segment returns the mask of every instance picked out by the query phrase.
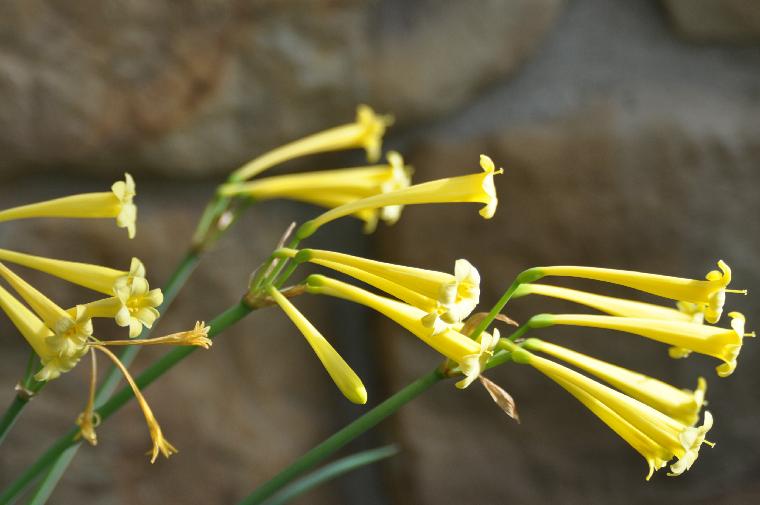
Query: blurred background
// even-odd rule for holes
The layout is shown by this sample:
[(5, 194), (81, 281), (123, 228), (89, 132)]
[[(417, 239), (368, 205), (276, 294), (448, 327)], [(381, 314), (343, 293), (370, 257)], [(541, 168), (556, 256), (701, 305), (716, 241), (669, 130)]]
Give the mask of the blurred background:
[[(456, 258), (467, 257), (483, 274), (482, 307), (489, 307), (521, 269), (541, 264), (590, 264), (701, 278), (722, 257), (734, 270), (734, 287), (750, 289), (754, 297), (729, 296), (728, 307), (746, 313), (750, 330), (757, 320), (760, 163), (760, 4), (751, 0), (431, 0), (195, 1), (9, 0), (0, 5), (0, 208), (81, 191), (101, 191), (128, 170), (138, 180), (138, 237), (132, 242), (110, 222), (20, 221), (0, 226), (0, 247), (126, 269), (133, 254), (145, 261), (152, 285), (161, 286), (183, 253), (204, 204), (224, 175), (264, 150), (320, 129), (352, 121), (357, 102), (396, 115), (385, 146), (400, 150), (416, 169), (415, 181), (478, 171), (478, 154), (487, 152), (506, 172), (496, 180), (501, 204), (494, 220), (482, 221), (473, 205), (407, 207), (399, 224), (365, 237), (358, 222), (342, 221), (325, 228), (310, 244), (450, 272)], [(718, 380), (710, 358), (670, 361), (663, 347), (629, 335), (577, 330), (541, 332), (544, 337), (692, 389), (699, 374), (708, 377), (715, 449), (704, 448), (693, 470), (675, 480), (659, 474), (645, 484), (645, 461), (567, 394), (530, 369), (505, 366), (488, 374), (515, 397), (523, 424), (509, 420), (477, 384), (462, 392), (442, 383), (343, 453), (395, 442), (402, 452), (385, 463), (351, 474), (300, 499), (300, 504), (633, 504), (659, 501), (674, 504), (754, 504), (760, 502), (759, 351), (755, 342), (747, 341), (734, 375)], [(297, 303), (361, 374), (371, 396), (367, 408), (350, 405), (336, 390), (295, 328), (274, 308), (256, 313), (223, 335), (211, 351), (196, 353), (145, 392), (165, 432), (181, 453), (151, 466), (143, 455), (150, 441), (138, 408), (130, 405), (99, 429), (100, 446), (83, 448), (52, 498), (52, 503), (146, 504), (161, 503), (233, 503), (324, 438), (440, 362), (436, 355), (413, 337), (367, 311), (344, 303), (301, 297)], [(263, 260), (291, 221), (308, 219), (317, 209), (276, 201), (253, 209), (205, 259), (156, 331), (162, 334), (190, 327), (196, 318), (207, 320), (241, 296), (249, 273)], [(0, 451), (0, 487), (8, 483), (74, 421), (85, 402), (88, 367), (80, 367), (52, 384), (32, 403)], [(0, 405), (10, 401), (29, 352), (16, 331), (3, 319), (0, 361)], [(359, 165), (364, 159), (358, 151), (293, 162), (270, 173)], [(578, 310), (549, 300), (523, 299), (510, 304), (508, 314), (521, 322), (537, 311)], [(63, 305), (80, 301), (83, 294), (50, 279), (23, 272)], [(163, 351), (151, 348), (132, 368), (137, 372)]]

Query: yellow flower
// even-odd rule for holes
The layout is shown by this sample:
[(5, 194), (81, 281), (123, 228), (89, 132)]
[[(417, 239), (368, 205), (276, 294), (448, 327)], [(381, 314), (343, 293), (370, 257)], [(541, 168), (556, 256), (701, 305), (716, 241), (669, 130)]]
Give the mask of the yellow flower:
[(636, 334), (679, 348), (715, 357), (725, 362), (715, 368), (719, 376), (725, 377), (731, 374), (736, 366), (736, 360), (741, 349), (743, 337), (755, 335), (744, 331), (745, 320), (743, 315), (737, 312), (731, 312), (728, 316), (732, 318), (731, 329), (722, 328), (686, 322), (655, 319), (618, 317), (611, 316), (564, 314), (560, 315), (544, 314), (533, 317), (527, 324), (531, 327), (542, 327), (554, 325), (568, 325), (611, 329)]
[(653, 378), (591, 357), (554, 344), (532, 338), (527, 340), (521, 345), (526, 349), (543, 352), (573, 365), (601, 379), (630, 396), (670, 416), (688, 426), (694, 425), (699, 420), (699, 413), (704, 402), (706, 387), (706, 381), (700, 376), (696, 391), (681, 390), (666, 383)]
[(39, 381), (46, 381), (58, 378), (60, 374), (68, 371), (75, 366), (81, 357), (88, 349), (83, 345), (81, 349), (81, 354), (72, 354), (59, 356), (48, 343), (48, 339), (56, 335), (30, 310), (3, 288), (0, 286), (0, 306), (7, 315), (41, 360), (43, 367), (34, 377)]
[(297, 236), (302, 239), (311, 235), (321, 226), (336, 219), (364, 210), (401, 205), (443, 203), (453, 203), (470, 202), (486, 204), (479, 212), (484, 218), (489, 219), (494, 215), (498, 201), (493, 180), (493, 175), (502, 173), (502, 169), (496, 170), (491, 159), (485, 155), (481, 155), (481, 165), (483, 173), (436, 180), (411, 186), (407, 188), (361, 199), (333, 209), (304, 224), (297, 232)]
[(127, 229), (130, 239), (135, 237), (136, 207), (133, 202), (133, 198), (136, 194), (134, 181), (128, 172), (124, 181), (118, 181), (112, 185), (110, 192), (90, 193), (69, 196), (17, 207), (0, 211), (0, 222), (18, 219), (49, 217), (74, 218), (115, 218), (118, 227)]
[[(282, 198), (295, 200), (330, 208), (337, 207), (367, 197), (399, 190), (409, 186), (411, 169), (405, 165), (402, 156), (394, 151), (387, 154), (388, 164), (375, 166), (321, 171), (270, 177), (249, 182), (224, 184), (219, 191), (222, 196), (234, 196), (243, 195), (258, 201)], [(379, 217), (389, 224), (395, 223), (400, 216), (401, 206), (391, 206), (380, 209), (369, 209), (353, 214), (364, 221), (368, 232), (373, 230)]]
[(129, 270), (124, 271), (98, 265), (47, 258), (8, 250), (0, 249), (0, 260), (10, 262), (44, 272), (72, 283), (104, 294), (113, 295), (118, 287), (134, 283), (144, 283), (146, 273), (144, 265), (138, 258), (132, 258)]
[(559, 276), (576, 277), (601, 281), (622, 285), (645, 292), (679, 301), (697, 304), (704, 311), (706, 320), (711, 323), (716, 323), (720, 318), (725, 300), (725, 292), (745, 292), (726, 289), (731, 280), (731, 271), (727, 264), (720, 259), (718, 266), (721, 271), (714, 270), (708, 273), (705, 281), (661, 275), (614, 269), (576, 266), (560, 266), (538, 267), (529, 270), (521, 274), (532, 281), (545, 276)]
[(298, 251), (291, 249), (280, 249), (278, 253), (295, 259), (300, 262), (308, 261), (344, 273), (384, 291), (426, 312), (422, 320), (426, 327), (434, 328), (434, 334), (441, 332), (450, 325), (460, 323), (472, 312), (479, 302), (480, 286), (480, 277), (478, 271), (466, 260), (460, 259), (455, 262), (454, 275), (436, 271), (382, 262), (331, 251), (312, 249), (305, 249)]
[[(319, 275), (312, 275), (307, 278), (307, 292), (315, 294), (321, 294), (340, 298), (367, 306), (379, 312), (406, 329), (435, 350), (458, 364), (461, 370), (465, 374), (469, 384), (479, 375), (492, 351), (495, 341), (493, 337), (487, 335), (477, 342), (451, 328), (435, 334), (432, 328), (426, 326), (421, 322), (426, 312), (408, 304), (377, 295), (349, 284)], [(495, 334), (496, 340), (499, 334)]]
[[(698, 456), (699, 449), (713, 423), (711, 414), (705, 410), (703, 426), (694, 427), (687, 426), (665, 414), (639, 401), (554, 362), (537, 356), (508, 342), (511, 346), (512, 358), (516, 363), (528, 364), (559, 384), (573, 394), (582, 391), (578, 398), (644, 456), (650, 466), (650, 473), (675, 456), (678, 460), (670, 466), (671, 475), (678, 475), (689, 469)], [(600, 402), (606, 409), (590, 407)], [(609, 411), (615, 415), (608, 415)]]
[[(143, 327), (150, 328), (160, 315), (157, 309), (163, 302), (163, 295), (160, 289), (150, 289), (147, 281), (119, 286), (116, 290), (116, 296), (98, 300), (82, 305), (90, 318), (113, 318), (118, 326), (129, 327), (129, 336), (133, 338), (139, 336)], [(70, 315), (73, 309), (69, 309)]]
[(615, 316), (673, 320), (689, 322), (702, 322), (696, 321), (694, 315), (683, 311), (658, 305), (596, 294), (552, 285), (526, 283), (519, 286), (511, 298), (517, 298), (531, 294), (535, 294), (557, 298), (588, 306)]
[(268, 293), (302, 333), (335, 384), (347, 399), (356, 404), (365, 404), (367, 400), (367, 393), (362, 381), (339, 354), (321, 334), (291, 302), (276, 289), (270, 286)]
[(369, 162), (374, 162), (379, 158), (382, 139), (386, 129), (393, 121), (392, 116), (378, 115), (369, 107), (361, 104), (357, 109), (356, 122), (332, 128), (303, 138), (274, 149), (250, 161), (231, 175), (230, 180), (236, 182), (247, 180), (274, 166), (299, 157), (323, 152), (359, 148), (365, 148)]

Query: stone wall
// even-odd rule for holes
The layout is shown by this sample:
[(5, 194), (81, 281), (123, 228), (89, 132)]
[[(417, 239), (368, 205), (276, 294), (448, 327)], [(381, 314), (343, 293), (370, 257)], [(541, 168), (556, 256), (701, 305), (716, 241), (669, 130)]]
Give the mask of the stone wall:
[[(133, 254), (144, 259), (156, 284), (168, 278), (206, 198), (222, 175), (264, 149), (321, 128), (348, 121), (358, 101), (396, 115), (387, 145), (402, 150), (416, 169), (416, 181), (477, 170), (477, 155), (488, 152), (506, 172), (497, 179), (501, 207), (492, 221), (483, 221), (472, 206), (408, 207), (399, 223), (365, 239), (353, 221), (333, 225), (313, 243), (420, 266), (450, 270), (456, 257), (470, 258), (484, 276), (483, 307), (493, 302), (518, 271), (537, 264), (578, 263), (700, 276), (721, 257), (733, 267), (737, 287), (760, 289), (760, 268), (754, 264), (760, 231), (757, 189), (760, 185), (760, 36), (757, 5), (750, 1), (501, 0), (447, 1), (352, 0), (272, 2), (79, 2), (68, 5), (38, 0), (0, 6), (0, 207), (104, 185), (127, 169), (138, 178), (140, 215), (137, 240), (130, 242), (106, 223), (21, 222), (0, 226), (0, 247), (125, 266)], [(692, 389), (698, 373), (708, 378), (716, 448), (705, 451), (687, 476), (643, 482), (644, 464), (640, 457), (560, 389), (529, 370), (506, 366), (488, 375), (515, 395), (523, 424), (512, 423), (477, 386), (462, 392), (442, 383), (353, 448), (396, 442), (402, 451), (389, 462), (351, 475), (298, 501), (305, 504), (544, 504), (670, 503), (753, 504), (759, 500), (760, 438), (757, 433), (760, 352), (748, 340), (735, 375), (718, 380), (711, 360), (699, 357), (673, 362), (660, 347), (626, 335), (559, 330), (541, 335)], [(142, 456), (149, 439), (133, 405), (102, 426), (98, 448), (84, 448), (54, 496), (53, 503), (231, 503), (365, 409), (345, 405), (299, 335), (276, 310), (256, 314), (223, 336), (211, 351), (199, 352), (146, 392), (179, 455), (150, 467)], [(306, 298), (298, 303), (357, 368), (368, 386), (371, 406), (437, 364), (436, 356), (409, 335), (372, 314), (341, 303)], [(239, 297), (248, 273), (263, 259), (289, 222), (313, 215), (309, 207), (276, 203), (255, 208), (210, 255), (159, 327), (168, 332), (211, 316)], [(83, 369), (67, 375), (36, 399), (0, 452), (0, 487), (36, 456), (81, 411), (87, 379)], [(26, 359), (25, 345), (5, 321), (0, 323), (6, 341), (0, 371), (6, 401)], [(570, 306), (524, 298), (511, 305), (510, 316), (522, 321), (536, 311), (560, 311)], [(300, 163), (306, 169), (362, 163), (357, 152)], [(757, 314), (753, 297), (728, 300), (747, 315), (750, 330)], [(51, 282), (48, 293), (60, 300), (76, 300), (77, 293)], [(144, 353), (137, 370), (159, 353)]]

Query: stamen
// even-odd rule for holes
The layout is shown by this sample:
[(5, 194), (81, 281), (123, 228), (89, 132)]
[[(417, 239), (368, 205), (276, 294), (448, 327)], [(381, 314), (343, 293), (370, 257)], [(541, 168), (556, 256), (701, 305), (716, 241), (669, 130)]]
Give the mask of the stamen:
[(727, 293), (741, 294), (746, 296), (747, 294), (748, 296), (748, 290), (746, 289), (725, 289), (724, 291)]
[(154, 463), (158, 456), (159, 452), (168, 458), (172, 454), (179, 452), (163, 436), (161, 429), (150, 408), (134, 380), (122, 362), (109, 350), (105, 347), (100, 345), (94, 345), (93, 348), (98, 350), (107, 355), (120, 370), (132, 389), (135, 396), (146, 420), (153, 443), (153, 449), (147, 453), (151, 455), (151, 463)]

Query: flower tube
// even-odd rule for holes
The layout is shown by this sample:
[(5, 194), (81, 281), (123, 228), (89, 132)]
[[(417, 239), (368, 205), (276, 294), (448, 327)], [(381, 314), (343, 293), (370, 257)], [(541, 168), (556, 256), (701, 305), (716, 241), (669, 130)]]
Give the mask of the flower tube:
[(358, 148), (365, 148), (369, 162), (374, 162), (379, 158), (382, 139), (386, 129), (393, 121), (392, 116), (382, 115), (377, 115), (369, 106), (361, 105), (357, 108), (356, 122), (336, 127), (311, 135), (276, 148), (254, 159), (237, 170), (231, 175), (230, 180), (236, 182), (247, 180), (272, 167), (295, 158), (317, 153)]
[(10, 262), (49, 274), (72, 283), (104, 294), (113, 295), (119, 286), (130, 285), (134, 282), (141, 283), (146, 282), (145, 277), (146, 273), (144, 265), (138, 258), (132, 258), (129, 270), (125, 271), (98, 265), (47, 258), (8, 250), (0, 248), (0, 260)]
[(127, 173), (124, 181), (118, 181), (112, 185), (110, 192), (79, 194), (21, 206), (0, 211), (0, 222), (21, 219), (48, 217), (71, 218), (115, 218), (118, 227), (127, 229), (129, 238), (134, 238), (136, 230), (135, 226), (137, 209), (133, 202), (136, 192), (133, 178)]
[(485, 367), (485, 363), (492, 354), (494, 345), (498, 339), (498, 334), (490, 335), (485, 334), (480, 343), (450, 328), (434, 335), (433, 329), (425, 326), (422, 322), (425, 312), (408, 304), (377, 295), (355, 286), (320, 275), (312, 275), (307, 278), (307, 289), (309, 293), (333, 296), (364, 305), (379, 312), (406, 329), (435, 350), (458, 364), (466, 379), (459, 382), (464, 387), (473, 381)]
[(666, 383), (653, 378), (591, 357), (554, 344), (542, 341), (534, 338), (529, 338), (522, 345), (525, 349), (542, 352), (568, 363), (605, 381), (624, 393), (670, 416), (688, 426), (694, 425), (699, 420), (699, 413), (704, 402), (706, 387), (706, 381), (700, 376), (696, 391), (681, 390)]
[[(537, 356), (510, 343), (513, 361), (520, 364), (528, 364), (570, 391), (579, 389), (586, 393), (585, 397), (591, 397), (602, 404), (617, 416), (602, 418), (603, 421), (615, 424), (619, 417), (653, 443), (645, 445), (646, 439), (641, 438), (636, 441), (638, 451), (642, 452), (650, 465), (650, 473), (664, 462), (674, 457), (679, 459), (670, 466), (671, 475), (679, 475), (690, 468), (697, 458), (700, 447), (705, 441), (706, 433), (711, 429), (713, 422), (711, 414), (705, 411), (703, 425), (696, 427), (687, 426), (665, 414), (639, 401), (554, 362)], [(630, 431), (628, 426), (617, 424), (615, 431)], [(636, 431), (629, 434), (636, 435)], [(632, 445), (628, 438), (624, 437)]]
[(635, 334), (679, 348), (715, 357), (725, 362), (715, 368), (719, 376), (726, 377), (736, 369), (738, 355), (741, 349), (743, 337), (755, 335), (744, 331), (745, 320), (743, 315), (737, 312), (732, 312), (728, 314), (732, 319), (730, 329), (678, 321), (577, 314), (543, 314), (533, 317), (527, 324), (533, 328), (557, 325), (567, 325), (610, 329)]
[(735, 291), (726, 289), (731, 280), (731, 271), (727, 264), (721, 260), (717, 263), (720, 271), (714, 270), (709, 272), (704, 281), (670, 276), (615, 269), (577, 266), (558, 266), (536, 267), (524, 272), (523, 276), (536, 280), (545, 276), (561, 276), (582, 278), (596, 280), (621, 285), (659, 296), (679, 301), (697, 304), (704, 310), (706, 320), (711, 323), (716, 323), (721, 316), (726, 292), (737, 292), (746, 293), (746, 291)]
[(489, 219), (494, 215), (498, 201), (493, 180), (494, 174), (501, 174), (502, 170), (496, 170), (492, 160), (485, 155), (481, 155), (481, 165), (483, 173), (436, 180), (411, 186), (407, 188), (361, 199), (326, 212), (314, 219), (303, 224), (296, 234), (301, 240), (311, 235), (321, 226), (336, 219), (353, 214), (358, 211), (393, 206), (417, 204), (446, 203), (459, 203), (468, 202), (486, 204), (479, 212), (484, 218)]
[(367, 400), (367, 393), (362, 381), (332, 346), (293, 304), (274, 287), (270, 287), (269, 294), (302, 333), (335, 384), (348, 400), (357, 404), (365, 404)]
[[(149, 289), (149, 284), (145, 282), (121, 286), (116, 289), (116, 296), (98, 300), (86, 304), (82, 306), (90, 318), (113, 318), (118, 326), (129, 327), (129, 336), (133, 338), (139, 336), (143, 327), (150, 328), (160, 315), (157, 309), (163, 302), (163, 295), (160, 289)], [(71, 314), (74, 308), (67, 311)]]

